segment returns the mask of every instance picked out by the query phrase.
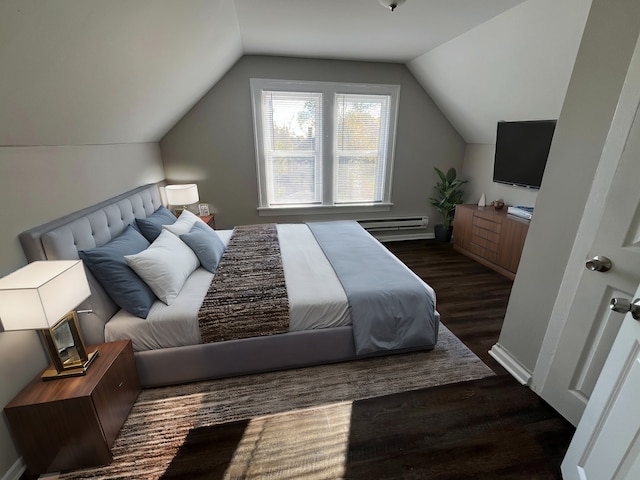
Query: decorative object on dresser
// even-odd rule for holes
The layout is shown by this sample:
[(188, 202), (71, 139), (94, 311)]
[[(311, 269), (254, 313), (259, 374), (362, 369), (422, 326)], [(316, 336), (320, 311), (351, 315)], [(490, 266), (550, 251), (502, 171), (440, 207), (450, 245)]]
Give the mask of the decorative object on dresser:
[(496, 210), (498, 210), (502, 209), (505, 205), (504, 201), (502, 199), (498, 199), (493, 201), (492, 201), (490, 205)]
[(452, 222), (454, 217), (456, 205), (461, 204), (464, 191), (460, 190), (460, 186), (467, 182), (467, 180), (456, 179), (457, 173), (455, 168), (450, 168), (445, 175), (439, 168), (433, 167), (441, 181), (434, 186), (437, 196), (429, 198), (430, 203), (435, 206), (437, 210), (442, 216), (442, 224), (435, 225), (434, 230), (436, 240), (450, 242), (453, 228)]
[(457, 206), (454, 224), (455, 233), (454, 240), (454, 249), (505, 276), (513, 280), (517, 270), (529, 225), (529, 221), (509, 214), (503, 209), (499, 210), (489, 207), (479, 207), (475, 205), (465, 204)]
[(5, 330), (28, 330), (39, 329), (44, 339), (53, 367), (46, 370), (42, 376), (43, 381), (86, 374), (87, 368), (98, 352), (94, 351), (88, 354), (78, 328), (76, 313), (72, 310), (89, 297), (91, 293), (82, 262), (78, 260), (66, 261), (40, 261), (34, 262), (0, 279), (0, 320)]
[(25, 461), (29, 475), (103, 465), (112, 461), (111, 447), (131, 408), (140, 390), (131, 341), (125, 340), (99, 345), (100, 355), (85, 376), (65, 379), (58, 382), (41, 382), (38, 377), (34, 378), (4, 409), (17, 446)]
[(508, 213), (528, 220), (532, 218), (534, 210), (534, 207), (520, 206), (509, 206), (508, 209)]
[(181, 184), (177, 185), (167, 185), (165, 188), (167, 198), (167, 202), (172, 206), (181, 206), (181, 208), (176, 208), (175, 211), (178, 214), (189, 205), (193, 204), (199, 201), (198, 189), (196, 184)]

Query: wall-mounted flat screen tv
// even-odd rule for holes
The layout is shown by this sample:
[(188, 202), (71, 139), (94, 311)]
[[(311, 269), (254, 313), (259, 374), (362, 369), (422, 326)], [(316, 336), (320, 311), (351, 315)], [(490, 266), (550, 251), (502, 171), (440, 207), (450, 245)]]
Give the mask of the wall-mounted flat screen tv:
[(538, 121), (504, 121), (498, 122), (494, 164), (493, 181), (507, 184), (539, 189), (546, 164), (556, 124), (556, 120), (542, 120)]

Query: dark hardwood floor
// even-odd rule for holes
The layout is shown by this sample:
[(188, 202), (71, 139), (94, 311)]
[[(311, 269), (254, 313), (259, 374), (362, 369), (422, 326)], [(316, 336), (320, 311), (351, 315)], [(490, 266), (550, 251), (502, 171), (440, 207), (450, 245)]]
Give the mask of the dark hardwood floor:
[(442, 322), (497, 374), (509, 374), (488, 353), (492, 346), (497, 342), (505, 314), (512, 285), (512, 281), (453, 250), (452, 244), (439, 242), (434, 240), (391, 242), (384, 245), (435, 290), (437, 299), (437, 309), (440, 313)]
[[(475, 459), (464, 473), (460, 458), (447, 465), (462, 469), (457, 475), (442, 478), (526, 478), (561, 479), (560, 464), (575, 430), (574, 427), (527, 387), (521, 385), (487, 353), (498, 340), (512, 287), (512, 281), (453, 250), (452, 244), (438, 242), (433, 240), (386, 243), (386, 247), (390, 250), (435, 290), (437, 298), (437, 308), (441, 315), (441, 322), (445, 325), (496, 373), (498, 377), (435, 387), (436, 395), (441, 389), (451, 398), (463, 398), (460, 411), (467, 412), (469, 407), (478, 409), (474, 418), (477, 428), (492, 430), (497, 417), (502, 426), (491, 433), (497, 438), (509, 438), (501, 452)], [(474, 439), (460, 439), (457, 448), (473, 449)], [(513, 414), (512, 405), (526, 404), (526, 414)], [(427, 476), (407, 474), (406, 478), (441, 478), (432, 472)], [(381, 466), (373, 463), (370, 472)], [(472, 403), (481, 397), (481, 401), (473, 407)], [(475, 399), (467, 402), (464, 397)], [(423, 474), (427, 470), (418, 468)], [(529, 463), (535, 457), (534, 464)]]

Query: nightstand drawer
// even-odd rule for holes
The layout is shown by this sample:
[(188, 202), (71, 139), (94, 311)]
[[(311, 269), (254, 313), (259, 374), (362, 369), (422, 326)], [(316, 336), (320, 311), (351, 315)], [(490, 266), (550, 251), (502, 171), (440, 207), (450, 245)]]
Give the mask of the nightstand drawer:
[(135, 362), (130, 344), (114, 361), (97, 386), (92, 394), (92, 398), (108, 445), (112, 445), (134, 402), (140, 390), (139, 382), (135, 368)]

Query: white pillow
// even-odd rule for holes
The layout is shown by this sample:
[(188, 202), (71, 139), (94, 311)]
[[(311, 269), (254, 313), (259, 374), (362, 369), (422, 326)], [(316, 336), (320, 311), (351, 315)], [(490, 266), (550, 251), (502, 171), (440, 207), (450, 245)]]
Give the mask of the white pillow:
[(163, 231), (153, 243), (145, 250), (137, 254), (124, 256), (127, 263), (149, 287), (161, 301), (168, 305), (174, 301), (189, 276), (199, 265), (199, 260), (190, 247), (177, 237), (169, 232)]
[(206, 225), (207, 224), (197, 216), (188, 210), (184, 209), (180, 215), (176, 222), (170, 225), (163, 225), (163, 230), (166, 230), (172, 233), (178, 237), (189, 232), (195, 223), (199, 221)]

